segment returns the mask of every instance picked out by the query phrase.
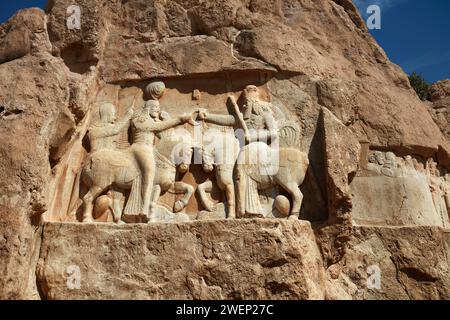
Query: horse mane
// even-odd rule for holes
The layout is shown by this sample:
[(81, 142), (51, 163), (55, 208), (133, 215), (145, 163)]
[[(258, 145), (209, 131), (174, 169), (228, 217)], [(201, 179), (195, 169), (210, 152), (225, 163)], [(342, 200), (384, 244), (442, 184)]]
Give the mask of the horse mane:
[(300, 146), (301, 140), (301, 132), (300, 128), (298, 124), (292, 121), (282, 121), (280, 124), (279, 131), (279, 135), (280, 147), (294, 147), (298, 148)]

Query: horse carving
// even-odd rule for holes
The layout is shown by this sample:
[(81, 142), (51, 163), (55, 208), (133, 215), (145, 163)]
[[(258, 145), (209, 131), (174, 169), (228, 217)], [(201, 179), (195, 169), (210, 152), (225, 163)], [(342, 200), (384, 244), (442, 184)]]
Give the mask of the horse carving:
[[(83, 222), (93, 222), (93, 207), (97, 198), (110, 190), (113, 194), (129, 191), (129, 195), (124, 211), (115, 204), (110, 209), (114, 214), (114, 222), (120, 222), (124, 216), (128, 223), (137, 215), (139, 206), (135, 204), (140, 202), (140, 185), (141, 173), (131, 153), (126, 150), (103, 149), (93, 153), (87, 159), (81, 173), (81, 180), (89, 190), (83, 198)], [(151, 214), (161, 192), (171, 188), (180, 193), (184, 194), (183, 198), (175, 204), (174, 211), (178, 212), (184, 209), (194, 191), (192, 187), (181, 182), (176, 182), (177, 166), (181, 171), (185, 171), (189, 168), (193, 151), (193, 144), (191, 140), (183, 137), (182, 141), (172, 136), (162, 138), (155, 148), (155, 169), (154, 188), (152, 199)], [(178, 154), (182, 154), (181, 158), (173, 156), (175, 145), (178, 149)], [(138, 217), (144, 220), (151, 220), (151, 217)]]
[(279, 143), (276, 147), (260, 142), (254, 142), (242, 148), (235, 168), (238, 211), (239, 217), (252, 216), (261, 216), (262, 208), (259, 199), (259, 190), (265, 190), (274, 186), (278, 186), (289, 194), (292, 198), (292, 204), (290, 212), (290, 216), (299, 218), (303, 197), (299, 187), (304, 183), (309, 164), (308, 158), (306, 154), (297, 149), (300, 139), (299, 130), (295, 125), (285, 124), (279, 129)]

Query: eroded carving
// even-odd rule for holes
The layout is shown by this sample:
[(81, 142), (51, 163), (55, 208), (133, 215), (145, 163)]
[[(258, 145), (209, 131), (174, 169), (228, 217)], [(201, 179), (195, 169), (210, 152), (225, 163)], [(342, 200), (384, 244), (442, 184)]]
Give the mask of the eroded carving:
[[(450, 187), (449, 183), (450, 179), (444, 169), (440, 169), (437, 163), (432, 159), (427, 160), (416, 158), (410, 155), (399, 157), (392, 152), (372, 151), (368, 153), (368, 163), (366, 169), (361, 171), (354, 184), (354, 192), (357, 196), (354, 200), (355, 206), (354, 211), (356, 217), (360, 216), (366, 219), (370, 212), (364, 213), (369, 209), (366, 203), (379, 207), (378, 212), (379, 217), (372, 213), (370, 217), (374, 221), (382, 215), (388, 220), (384, 222), (413, 224), (436, 225), (447, 227), (449, 223)], [(385, 202), (373, 203), (369, 200), (373, 197), (384, 199)], [(360, 201), (360, 197), (365, 197), (364, 202)]]
[[(293, 146), (298, 146), (299, 136), (299, 129), (295, 124), (291, 124), (283, 119), (276, 121), (274, 117), (275, 107), (270, 103), (261, 100), (259, 89), (252, 85), (246, 88), (242, 94), (243, 105), (242, 112), (233, 96), (228, 97), (228, 102), (232, 107), (234, 115), (220, 115), (210, 114), (202, 109), (199, 114), (199, 119), (222, 126), (231, 126), (236, 129), (237, 136), (243, 146), (238, 155), (235, 170), (237, 209), (239, 217), (263, 217), (263, 211), (260, 201), (260, 196), (258, 191), (263, 190), (276, 186), (289, 193), (293, 200), (290, 216), (299, 217), (303, 196), (298, 186), (303, 183), (309, 163), (307, 156)], [(227, 196), (228, 202), (234, 198), (232, 190), (227, 189)], [(234, 207), (229, 212), (229, 217), (234, 218)], [(232, 207), (235, 202), (231, 201)]]
[[(202, 159), (203, 163), (203, 168), (205, 172), (210, 173), (215, 169), (216, 182), (219, 188), (225, 192), (227, 202), (228, 218), (236, 218), (235, 188), (233, 175), (234, 169), (240, 150), (239, 140), (235, 136), (233, 131), (229, 131), (209, 130), (203, 137)], [(201, 202), (206, 209), (211, 212), (216, 210), (206, 194), (211, 192), (213, 187), (213, 181), (209, 180), (198, 186), (198, 191)]]
[[(90, 127), (87, 135), (92, 146), (81, 172), (81, 180), (89, 189), (83, 197), (83, 222), (112, 221), (119, 223), (129, 223), (167, 221), (174, 219), (174, 214), (180, 213), (180, 221), (195, 218), (184, 215), (197, 188), (198, 198), (198, 210), (205, 209), (209, 212), (219, 212), (218, 205), (211, 198), (213, 189), (222, 191), (227, 218), (264, 217), (299, 217), (303, 198), (300, 187), (305, 178), (309, 163), (307, 156), (300, 149), (301, 132), (298, 124), (287, 119), (280, 108), (262, 98), (260, 89), (253, 85), (248, 85), (237, 100), (233, 94), (225, 100), (222, 108), (230, 111), (226, 114), (217, 114), (202, 108), (201, 90), (194, 90), (191, 101), (197, 106), (190, 109), (194, 112), (172, 117), (169, 113), (162, 111), (160, 102), (168, 89), (163, 82), (155, 81), (145, 86), (144, 95), (149, 100), (144, 100), (141, 108), (128, 107), (122, 103), (122, 110), (127, 110), (121, 121), (116, 121), (116, 107), (109, 102), (101, 104), (99, 111), (99, 120)], [(197, 164), (208, 178), (197, 184), (192, 170)], [(196, 149), (200, 152), (200, 162), (192, 162)], [(389, 172), (396, 163), (387, 161), (385, 171)], [(128, 97), (134, 92), (135, 102), (139, 94), (131, 89)], [(173, 194), (172, 202), (166, 199)]]

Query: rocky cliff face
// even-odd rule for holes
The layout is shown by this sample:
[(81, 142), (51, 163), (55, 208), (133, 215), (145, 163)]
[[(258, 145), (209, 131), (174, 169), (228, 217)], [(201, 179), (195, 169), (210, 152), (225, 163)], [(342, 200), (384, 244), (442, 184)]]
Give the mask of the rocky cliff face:
[(450, 80), (444, 80), (436, 83), (432, 85), (431, 90), (431, 105), (430, 103), (432, 117), (440, 128), (443, 133), (448, 139), (450, 136), (449, 120), (450, 96)]
[[(374, 298), (448, 299), (450, 295), (449, 260), (449, 226), (450, 188), (447, 174), (450, 164), (448, 140), (410, 86), (406, 74), (390, 61), (370, 35), (351, 1), (313, 0), (154, 1), (80, 0), (80, 28), (69, 28), (71, 0), (50, 0), (45, 11), (27, 8), (0, 27), (0, 174), (0, 271), (0, 299), (26, 298), (146, 298), (353, 299)], [(309, 222), (279, 220), (268, 213), (266, 219), (201, 221), (205, 210), (197, 195), (191, 198), (174, 223), (117, 226), (107, 217), (97, 217), (97, 224), (81, 224), (83, 190), (80, 173), (91, 150), (87, 138), (88, 127), (97, 120), (101, 103), (113, 102), (121, 119), (133, 102), (139, 111), (148, 99), (143, 91), (154, 80), (163, 80), (167, 89), (160, 106), (173, 117), (202, 107), (212, 113), (227, 114), (227, 96), (238, 96), (249, 84), (258, 87), (265, 102), (277, 107), (281, 113), (300, 127), (301, 137), (295, 147), (308, 155), (310, 166), (301, 188), (304, 198), (300, 218)], [(209, 177), (193, 164), (181, 180), (195, 188)], [(69, 290), (66, 280), (74, 271), (68, 267), (81, 265), (81, 289)], [(161, 197), (160, 206), (170, 212), (179, 198), (171, 194)], [(446, 83), (436, 85), (435, 104), (445, 100)], [(225, 202), (215, 183), (212, 194), (219, 207)], [(271, 195), (261, 195), (271, 208)], [(126, 129), (121, 141), (128, 144)], [(222, 217), (219, 208), (214, 217)], [(194, 130), (188, 123), (185, 130)]]

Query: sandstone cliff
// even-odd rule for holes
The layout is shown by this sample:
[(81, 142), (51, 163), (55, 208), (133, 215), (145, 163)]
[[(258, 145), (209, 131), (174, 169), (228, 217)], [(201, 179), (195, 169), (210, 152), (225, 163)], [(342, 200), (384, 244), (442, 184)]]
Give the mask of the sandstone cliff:
[(436, 83), (432, 85), (431, 90), (431, 103), (430, 105), (433, 118), (443, 133), (448, 139), (450, 136), (449, 120), (450, 96), (450, 80), (444, 80)]
[[(81, 16), (80, 30), (67, 28), (69, 0), (50, 0), (45, 12), (39, 9), (22, 10), (0, 27), (0, 191), (0, 299), (125, 298), (152, 298), (355, 299), (450, 299), (450, 240), (444, 181), (450, 165), (448, 134), (443, 120), (437, 125), (423, 102), (415, 95), (404, 72), (390, 61), (369, 33), (351, 1), (311, 0), (152, 1), (80, 0)], [(284, 108), (302, 128), (301, 149), (308, 154), (310, 165), (309, 175), (302, 189), (305, 196), (301, 218), (310, 222), (266, 220), (196, 222), (119, 227), (111, 224), (82, 225), (74, 207), (78, 172), (88, 152), (84, 139), (88, 124), (98, 111), (98, 102), (113, 101), (122, 116), (134, 97), (143, 105), (142, 88), (153, 79), (165, 80), (168, 90), (164, 105), (173, 114), (197, 106), (183, 104), (195, 89), (202, 93), (202, 100), (211, 110), (219, 112), (228, 94), (239, 92), (252, 83), (262, 88), (271, 102)], [(69, 292), (65, 286), (66, 264), (84, 264), (82, 290)], [(368, 268), (375, 265), (382, 270), (382, 288), (368, 288)], [(446, 99), (448, 85), (436, 84), (435, 104)], [(191, 202), (187, 214), (200, 210), (198, 202)], [(177, 293), (166, 287), (169, 282), (174, 284)]]

